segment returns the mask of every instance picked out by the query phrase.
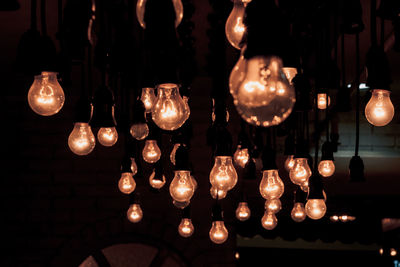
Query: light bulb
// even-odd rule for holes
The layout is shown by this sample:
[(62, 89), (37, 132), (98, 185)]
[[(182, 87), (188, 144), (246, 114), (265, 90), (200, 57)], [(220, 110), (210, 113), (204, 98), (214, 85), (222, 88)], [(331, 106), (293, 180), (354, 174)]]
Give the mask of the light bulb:
[(277, 199), (270, 199), (266, 200), (265, 205), (265, 210), (266, 210), (270, 213), (276, 214), (278, 212), (282, 209), (282, 205), (280, 200), (276, 198)]
[(238, 176), (232, 162), (232, 157), (228, 156), (216, 156), (214, 165), (210, 173), (209, 177), (211, 185), (218, 190), (227, 191), (231, 190), (236, 184), (238, 179)]
[(137, 140), (141, 140), (145, 139), (148, 135), (149, 133), (149, 129), (147, 124), (145, 123), (136, 123), (132, 125), (130, 129), (130, 132), (132, 136), (133, 137)]
[(134, 158), (131, 158), (131, 167), (132, 175), (136, 175), (137, 171), (138, 173), (138, 168)]
[(244, 80), (245, 76), (246, 65), (246, 61), (244, 57), (244, 52), (246, 49), (246, 45), (242, 48), (240, 56), (237, 62), (233, 68), (230, 74), (229, 79), (229, 86), (231, 95), (232, 95), (235, 99), (237, 95), (237, 91), (241, 82)]
[(244, 35), (246, 31), (246, 28), (243, 22), (244, 17), (245, 13), (245, 9), (246, 3), (245, 3), (240, 0), (234, 0), (233, 8), (226, 22), (225, 27), (225, 32), (227, 39), (232, 46), (237, 49), (241, 49), (241, 44), (240, 44)]
[(311, 177), (312, 173), (310, 168), (308, 164), (307, 158), (294, 158), (295, 162), (293, 168), (290, 170), (289, 175), (290, 178), (293, 183), (298, 185), (302, 185), (306, 182), (308, 181), (309, 177)]
[(155, 140), (146, 140), (145, 143), (145, 145), (143, 149), (142, 154), (144, 161), (148, 162), (149, 163), (154, 163), (158, 161), (160, 159), (161, 155), (161, 151), (157, 144), (157, 141)]
[(145, 108), (145, 112), (147, 113), (151, 112), (154, 102), (156, 98), (154, 91), (154, 88), (146, 87), (148, 88), (142, 88), (141, 99), (141, 100), (143, 103)]
[(190, 201), (190, 200), (194, 193), (194, 187), (191, 176), (190, 175), (190, 171), (184, 170), (177, 170), (171, 183), (169, 189), (171, 197), (175, 200), (179, 202), (183, 202)]
[(191, 179), (194, 189), (194, 191), (196, 191), (198, 186), (198, 184), (195, 178), (193, 178), (195, 177), (191, 175)]
[(327, 94), (325, 93), (318, 93), (317, 96), (317, 105), (318, 109), (319, 109), (323, 110), (327, 108), (327, 106), (331, 106), (330, 105), (330, 98), (328, 95), (328, 105), (327, 104), (326, 97), (327, 99)]
[(194, 227), (192, 223), (191, 219), (187, 218), (182, 218), (182, 219), (178, 227), (178, 231), (181, 236), (184, 237), (189, 237), (193, 234), (194, 230)]
[(329, 177), (333, 175), (335, 171), (335, 165), (333, 161), (331, 160), (323, 160), (319, 162), (318, 168), (319, 174), (324, 177)]
[(375, 126), (384, 126), (391, 122), (393, 118), (394, 114), (394, 107), (390, 99), (390, 91), (381, 89), (374, 89), (372, 92), (371, 98), (367, 104), (365, 108), (365, 115), (369, 123)]
[(249, 219), (251, 214), (251, 212), (248, 206), (247, 202), (240, 202), (236, 210), (236, 218), (241, 221), (245, 221)]
[(297, 75), (298, 71), (297, 73), (297, 68), (291, 67), (283, 67), (282, 70), (288, 80), (291, 85), (293, 84), (292, 82), (293, 78)]
[(63, 90), (57, 80), (57, 73), (53, 72), (42, 72), (42, 74), (34, 77), (34, 81), (28, 92), (28, 101), (29, 105), (34, 112), (40, 115), (45, 116), (50, 116), (55, 114), (59, 112), (64, 105), (65, 97)]
[(219, 199), (224, 199), (226, 197), (227, 193), (227, 191), (222, 190), (218, 190), (217, 188), (212, 186), (210, 189), (210, 193), (213, 199), (216, 199), (218, 195), (218, 199), (221, 200)]
[(140, 206), (140, 205), (135, 203), (130, 206), (127, 212), (127, 217), (130, 222), (135, 223), (136, 223), (142, 220), (143, 216), (143, 212)]
[(316, 220), (320, 219), (325, 215), (326, 211), (326, 205), (324, 199), (308, 199), (308, 200), (305, 206), (306, 210), (306, 213), (308, 217), (314, 220)]
[[(282, 60), (276, 57), (270, 57), (259, 56), (246, 60), (246, 65), (244, 70), (245, 74), (243, 81), (235, 83), (239, 84), (238, 89), (231, 90), (237, 94), (233, 95), (234, 103), (238, 112), (244, 120), (253, 125), (267, 127), (280, 124), (289, 116), (292, 111), (295, 101), (295, 93), (294, 89), (289, 83), (282, 70)], [(243, 77), (239, 75), (235, 75), (238, 77)]]
[(177, 149), (178, 149), (181, 144), (179, 143), (175, 143), (170, 155), (170, 160), (173, 165), (175, 165), (176, 161), (175, 163), (175, 157)]
[(339, 221), (339, 216), (338, 215), (334, 215), (330, 217), (330, 219), (332, 222), (336, 222)]
[(295, 161), (294, 159), (294, 155), (288, 155), (287, 159), (286, 159), (284, 164), (285, 168), (289, 173), (290, 171), (294, 166)]
[(248, 161), (250, 157), (249, 153), (248, 148), (242, 148), (239, 144), (237, 148), (237, 149), (234, 154), (234, 160), (236, 164), (243, 168), (244, 168)]
[(119, 190), (123, 193), (125, 194), (129, 194), (133, 192), (134, 191), (136, 187), (136, 183), (133, 177), (133, 174), (129, 172), (125, 172), (121, 174), (121, 177), (118, 183)]
[(166, 181), (165, 175), (162, 175), (162, 177), (158, 177), (158, 179), (154, 179), (157, 177), (155, 177), (156, 173), (154, 169), (153, 171), (149, 178), (149, 183), (151, 187), (156, 189), (160, 189), (165, 185)]
[(190, 201), (178, 202), (180, 201), (173, 200), (173, 205), (178, 208), (181, 209), (183, 209), (187, 207), (190, 203)]
[(228, 236), (228, 232), (225, 226), (223, 221), (213, 221), (212, 224), (212, 226), (209, 232), (209, 236), (212, 242), (216, 243), (217, 244), (221, 244), (225, 242), (227, 240)]
[(70, 134), (68, 140), (68, 145), (71, 151), (76, 154), (79, 155), (87, 155), (91, 152), (92, 152), (95, 146), (95, 138), (92, 131), (90, 125), (87, 123), (77, 122), (74, 124), (74, 128), (73, 130)]
[(171, 131), (180, 128), (189, 117), (190, 111), (188, 108), (188, 104), (184, 102), (181, 96), (180, 96), (178, 87), (176, 84), (168, 83), (159, 85), (157, 89), (158, 93), (152, 111), (152, 118), (155, 124), (162, 129)]
[(284, 184), (279, 176), (278, 171), (278, 170), (274, 169), (276, 170), (264, 170), (262, 179), (260, 183), (259, 188), (260, 193), (264, 199), (274, 199), (279, 198), (283, 195), (284, 191)]
[[(136, 10), (136, 15), (139, 23), (144, 30), (146, 27), (144, 19), (147, 0), (139, 0), (137, 1)], [(179, 27), (177, 26), (181, 23), (183, 16), (183, 5), (181, 1), (182, 0), (172, 0), (173, 5), (175, 10), (176, 17), (175, 18), (175, 27)]]
[(305, 220), (306, 216), (305, 208), (303, 203), (297, 202), (296, 202), (291, 212), (291, 218), (296, 222), (301, 222)]
[(390, 256), (394, 257), (395, 256), (397, 255), (397, 251), (393, 248), (391, 248), (390, 251)]
[(115, 127), (103, 127), (101, 128), (100, 128), (97, 134), (97, 136), (98, 140), (101, 145), (109, 147), (114, 145), (117, 141), (118, 139), (118, 135), (117, 131)]
[(267, 211), (265, 211), (264, 215), (261, 220), (261, 223), (264, 229), (265, 228), (267, 230), (273, 230), (277, 225), (277, 219), (276, 215)]

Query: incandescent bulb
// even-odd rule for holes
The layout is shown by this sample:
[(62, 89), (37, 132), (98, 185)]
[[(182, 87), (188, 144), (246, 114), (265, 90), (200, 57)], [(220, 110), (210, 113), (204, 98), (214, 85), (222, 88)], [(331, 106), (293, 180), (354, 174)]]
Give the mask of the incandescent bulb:
[(290, 170), (289, 175), (290, 178), (293, 183), (299, 185), (304, 185), (304, 183), (308, 181), (309, 178), (312, 174), (310, 167), (309, 167), (307, 158), (295, 158), (294, 161), (294, 165), (292, 169)]
[(153, 163), (157, 162), (160, 158), (161, 157), (161, 153), (160, 149), (157, 144), (157, 141), (155, 140), (146, 140), (145, 143), (145, 145), (143, 149), (142, 154), (144, 161), (148, 162), (149, 163)]
[(251, 212), (248, 206), (248, 203), (246, 202), (240, 202), (236, 210), (236, 218), (241, 221), (245, 221), (249, 219), (251, 214)]
[(173, 205), (178, 208), (181, 209), (183, 209), (187, 207), (190, 203), (190, 201), (178, 202), (180, 201), (173, 200)]
[(315, 220), (321, 219), (325, 214), (326, 212), (326, 205), (324, 199), (308, 199), (308, 200), (305, 206), (307, 216), (312, 219)]
[(236, 164), (243, 168), (244, 168), (248, 161), (250, 157), (249, 153), (248, 148), (242, 148), (241, 145), (238, 145), (237, 149), (234, 154), (234, 160)]
[(176, 152), (179, 147), (182, 144), (178, 143), (175, 143), (170, 155), (170, 160), (173, 165), (175, 165), (176, 162), (175, 159)]
[(154, 88), (148, 87), (146, 88), (142, 88), (141, 98), (140, 99), (143, 103), (145, 108), (145, 112), (147, 113), (151, 112), (152, 108), (156, 98), (154, 91)]
[(333, 175), (335, 171), (335, 165), (333, 161), (331, 160), (323, 160), (319, 162), (318, 168), (319, 174), (324, 177), (329, 177)]
[(212, 226), (209, 232), (209, 236), (212, 242), (216, 243), (217, 244), (221, 244), (225, 242), (227, 240), (228, 236), (228, 232), (225, 226), (223, 221), (213, 221), (212, 224)]
[(186, 170), (177, 170), (171, 183), (169, 189), (171, 197), (175, 200), (179, 202), (185, 202), (190, 201), (190, 200), (194, 193), (194, 185), (192, 181), (192, 179), (190, 175), (190, 171)]
[(92, 152), (95, 146), (95, 138), (91, 129), (90, 125), (87, 123), (80, 122), (76, 122), (74, 125), (74, 129), (73, 130), (69, 136), (68, 141), (68, 145), (71, 151), (76, 154), (79, 155), (87, 155), (91, 152)]
[(136, 187), (136, 183), (133, 177), (133, 174), (129, 172), (125, 172), (121, 174), (121, 177), (118, 183), (119, 190), (123, 193), (125, 194), (129, 194), (133, 192), (134, 191)]
[(293, 67), (283, 67), (282, 70), (288, 80), (291, 85), (292, 85), (292, 81), (295, 76), (296, 76), (298, 72), (297, 73), (297, 68)]
[(267, 212), (269, 211), (265, 211), (264, 215), (261, 220), (261, 223), (264, 229), (265, 228), (267, 230), (271, 230), (275, 228), (277, 225), (277, 217), (272, 213)]
[[(139, 0), (137, 1), (136, 10), (136, 15), (139, 23), (144, 30), (146, 27), (145, 20), (144, 22), (145, 11), (147, 0)], [(175, 18), (175, 27), (179, 27), (177, 26), (181, 23), (183, 16), (183, 5), (181, 0), (172, 0), (172, 1), (174, 8), (176, 17)]]
[(278, 170), (274, 169), (270, 170), (264, 170), (262, 179), (260, 183), (259, 188), (260, 193), (264, 199), (274, 199), (279, 198), (283, 195), (284, 191), (284, 185), (280, 177), (279, 178)]
[(276, 214), (278, 212), (282, 209), (282, 205), (280, 200), (276, 198), (277, 199), (272, 199), (266, 200), (265, 205), (265, 210), (269, 212), (270, 213)]
[(99, 129), (97, 136), (98, 140), (101, 145), (109, 147), (114, 145), (116, 143), (118, 139), (118, 135), (117, 131), (115, 127), (103, 127)]
[(289, 173), (290, 171), (294, 166), (295, 161), (294, 159), (294, 155), (288, 155), (287, 159), (286, 159), (284, 164), (285, 168)]
[(136, 123), (132, 125), (130, 129), (130, 132), (132, 136), (133, 137), (137, 140), (141, 140), (145, 139), (148, 135), (149, 133), (149, 129), (146, 123)]
[(182, 219), (178, 227), (178, 231), (181, 236), (184, 237), (189, 237), (193, 234), (194, 230), (194, 227), (192, 223), (191, 219), (187, 218), (182, 218)]
[(34, 112), (40, 115), (45, 116), (50, 116), (55, 114), (59, 112), (64, 105), (65, 97), (63, 90), (57, 80), (57, 73), (53, 72), (42, 72), (42, 74), (34, 77), (34, 81), (28, 92), (28, 101), (29, 105)]
[(130, 222), (135, 223), (136, 223), (142, 220), (143, 216), (143, 212), (140, 206), (140, 205), (135, 203), (130, 206), (127, 212), (127, 217)]
[(218, 199), (221, 200), (219, 199), (224, 199), (226, 197), (227, 193), (227, 191), (222, 190), (218, 190), (217, 188), (212, 186), (210, 189), (210, 193), (213, 199), (216, 199), (218, 195)]
[(384, 126), (391, 122), (393, 118), (394, 114), (394, 107), (390, 99), (390, 91), (381, 89), (374, 89), (372, 92), (371, 98), (367, 104), (365, 108), (365, 115), (369, 123), (375, 126)]
[(131, 168), (130, 166), (132, 173), (132, 175), (136, 175), (137, 171), (138, 173), (138, 168), (134, 158), (131, 158)]
[(235, 65), (232, 70), (229, 77), (229, 84), (230, 92), (233, 97), (236, 97), (237, 93), (237, 90), (241, 82), (243, 81), (245, 77), (246, 61), (244, 57), (244, 51), (246, 50), (246, 46), (244, 46), (241, 51), (240, 57)]
[(246, 3), (242, 2), (242, 0), (236, 0), (232, 1), (234, 2), (233, 8), (226, 22), (225, 27), (225, 32), (227, 39), (232, 46), (237, 49), (240, 49), (242, 45), (241, 44), (242, 39), (246, 31), (246, 27), (243, 22), (243, 21), (245, 14), (245, 9)]
[(238, 179), (237, 173), (232, 163), (232, 157), (228, 156), (215, 156), (215, 163), (210, 173), (209, 177), (211, 185), (218, 190), (227, 191), (231, 190), (236, 184)]
[[(317, 96), (317, 105), (318, 109), (319, 109), (323, 110), (327, 108), (328, 107), (326, 106), (330, 106), (330, 97), (325, 93), (318, 93)], [(327, 97), (328, 99), (328, 105), (327, 104)]]
[(291, 212), (291, 218), (296, 222), (301, 222), (305, 220), (306, 216), (305, 208), (303, 203), (298, 202), (296, 203), (295, 203), (293, 208)]
[(160, 189), (165, 185), (166, 181), (165, 175), (163, 174), (162, 173), (161, 177), (156, 177), (156, 172), (154, 169), (153, 171), (149, 178), (149, 183), (151, 187), (156, 189)]

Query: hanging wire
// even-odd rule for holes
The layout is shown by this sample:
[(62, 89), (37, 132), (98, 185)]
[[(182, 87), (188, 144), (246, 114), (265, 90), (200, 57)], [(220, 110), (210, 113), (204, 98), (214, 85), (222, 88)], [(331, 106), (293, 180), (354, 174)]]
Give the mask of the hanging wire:
[(360, 64), (359, 45), (359, 34), (357, 31), (356, 36), (356, 77), (355, 81), (356, 91), (356, 138), (355, 151), (355, 155), (358, 156), (359, 144), (359, 113), (360, 106), (359, 108), (360, 96), (359, 82), (360, 70)]

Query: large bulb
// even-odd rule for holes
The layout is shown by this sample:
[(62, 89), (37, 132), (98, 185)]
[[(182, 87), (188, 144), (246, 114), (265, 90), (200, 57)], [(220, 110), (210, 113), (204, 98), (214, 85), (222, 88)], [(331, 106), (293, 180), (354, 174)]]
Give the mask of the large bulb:
[(291, 212), (291, 218), (296, 222), (301, 222), (305, 220), (306, 216), (305, 208), (303, 203), (297, 202), (296, 202)]
[(149, 133), (149, 129), (146, 123), (135, 123), (137, 124), (133, 124), (130, 129), (130, 132), (132, 136), (133, 137), (137, 140), (141, 140), (145, 139), (148, 135)]
[(312, 219), (315, 220), (321, 219), (325, 214), (326, 212), (326, 205), (324, 199), (308, 199), (308, 200), (305, 206), (307, 216)]
[(130, 222), (135, 223), (136, 223), (142, 220), (143, 216), (143, 212), (140, 206), (140, 205), (135, 203), (130, 206), (127, 212), (127, 217)]
[(28, 92), (28, 101), (29, 105), (34, 112), (40, 115), (45, 116), (50, 116), (55, 114), (60, 111), (64, 104), (65, 98), (63, 90), (57, 80), (57, 73), (53, 72), (42, 72), (42, 74), (34, 77), (34, 81)]
[(306, 182), (307, 182), (312, 173), (310, 167), (309, 167), (307, 158), (295, 158), (295, 162), (293, 168), (290, 170), (289, 175), (290, 178), (293, 183), (298, 185), (302, 185)]
[(101, 145), (109, 147), (114, 145), (116, 143), (118, 139), (118, 135), (117, 131), (115, 127), (103, 127), (99, 129), (97, 136), (98, 140)]
[(212, 224), (212, 226), (209, 232), (209, 236), (212, 242), (216, 243), (217, 244), (221, 244), (225, 242), (227, 240), (228, 236), (228, 232), (225, 226), (223, 221), (213, 221)]
[(136, 162), (135, 163), (135, 158), (131, 158), (131, 167), (132, 175), (136, 175), (137, 171), (138, 173), (138, 168)]
[[(318, 93), (317, 96), (317, 108), (321, 110), (323, 110), (327, 108), (330, 104), (330, 97), (325, 93)], [(327, 102), (328, 99), (328, 104)]]
[(293, 67), (283, 67), (282, 70), (284, 73), (286, 77), (291, 85), (293, 84), (292, 82), (293, 78), (297, 75), (298, 71), (297, 73), (297, 68)]
[(284, 184), (279, 176), (278, 171), (278, 170), (274, 169), (276, 170), (264, 170), (263, 172), (263, 176), (259, 186), (259, 191), (263, 198), (268, 199), (274, 199), (279, 198), (283, 195), (284, 191)]
[(325, 177), (329, 177), (333, 175), (335, 171), (335, 165), (333, 161), (331, 160), (321, 160), (318, 166), (318, 170), (321, 176)]
[(249, 219), (251, 214), (251, 212), (248, 206), (247, 202), (240, 202), (236, 210), (236, 218), (241, 221), (245, 221)]
[(189, 237), (193, 234), (194, 230), (194, 227), (192, 222), (191, 219), (187, 218), (182, 218), (182, 219), (178, 227), (178, 231), (181, 236), (187, 238), (185, 237)]
[(156, 98), (154, 91), (154, 88), (148, 87), (146, 88), (142, 88), (141, 99), (141, 100), (143, 103), (145, 108), (145, 112), (147, 113), (151, 112), (152, 108)]
[(129, 172), (125, 172), (121, 174), (121, 177), (118, 183), (119, 190), (123, 193), (125, 194), (129, 194), (133, 192), (134, 191), (136, 187), (136, 183), (133, 177), (133, 174)]
[[(139, 23), (144, 30), (146, 27), (145, 20), (144, 22), (145, 11), (147, 0), (139, 0), (137, 1), (136, 10), (136, 15)], [(176, 16), (175, 19), (175, 27), (179, 27), (177, 26), (181, 23), (183, 16), (183, 5), (181, 0), (172, 0), (172, 2), (174, 6)]]
[(95, 138), (91, 129), (90, 125), (87, 123), (78, 122), (74, 124), (74, 128), (70, 135), (69, 136), (68, 141), (68, 145), (72, 152), (78, 155), (87, 155), (91, 152), (92, 152), (95, 146)]
[(246, 31), (246, 28), (243, 22), (244, 17), (245, 13), (245, 9), (246, 3), (241, 0), (236, 0), (232, 1), (234, 2), (233, 8), (226, 22), (225, 27), (225, 32), (227, 39), (232, 46), (237, 49), (241, 49), (241, 42), (244, 35)]
[(179, 90), (176, 84), (168, 83), (159, 85), (157, 89), (158, 93), (152, 111), (152, 118), (155, 124), (162, 129), (171, 131), (180, 128), (189, 117), (190, 113), (189, 107), (187, 103), (183, 100), (179, 93)]
[(394, 107), (390, 99), (390, 93), (388, 90), (378, 89), (373, 89), (371, 98), (365, 108), (365, 115), (369, 123), (375, 126), (384, 126), (391, 122), (393, 118), (394, 114)]
[(265, 210), (269, 212), (270, 213), (276, 214), (278, 212), (282, 209), (282, 205), (280, 200), (276, 198), (277, 199), (270, 199), (266, 200), (265, 205)]
[(211, 185), (218, 190), (227, 191), (231, 190), (236, 184), (238, 179), (238, 176), (232, 162), (232, 157), (228, 156), (215, 156), (215, 163), (210, 173), (209, 177)]
[(156, 189), (160, 189), (165, 185), (166, 181), (165, 175), (163, 173), (162, 177), (155, 177), (156, 173), (154, 169), (153, 171), (149, 178), (149, 183), (151, 187)]
[(184, 170), (177, 170), (171, 183), (169, 189), (171, 197), (175, 200), (179, 202), (185, 202), (190, 201), (190, 200), (194, 193), (194, 185), (192, 181), (192, 179), (190, 175), (190, 171)]
[(237, 148), (237, 149), (234, 154), (234, 160), (236, 164), (243, 168), (244, 168), (248, 161), (250, 157), (249, 153), (248, 148), (242, 148), (239, 144)]
[(261, 220), (261, 223), (264, 229), (265, 228), (267, 230), (273, 230), (277, 225), (277, 219), (276, 215), (267, 211), (265, 211), (264, 215)]
[(294, 166), (295, 161), (294, 159), (294, 155), (288, 155), (287, 159), (286, 159), (284, 164), (285, 168), (289, 173), (290, 171)]
[(210, 193), (213, 199), (217, 199), (217, 195), (219, 200), (221, 199), (224, 199), (226, 197), (227, 193), (227, 191), (222, 190), (218, 190), (217, 188), (212, 186), (210, 189)]
[(149, 163), (154, 163), (158, 161), (160, 159), (161, 155), (161, 151), (157, 144), (156, 140), (146, 140), (145, 143), (145, 145), (143, 149), (142, 154), (144, 161), (148, 162)]

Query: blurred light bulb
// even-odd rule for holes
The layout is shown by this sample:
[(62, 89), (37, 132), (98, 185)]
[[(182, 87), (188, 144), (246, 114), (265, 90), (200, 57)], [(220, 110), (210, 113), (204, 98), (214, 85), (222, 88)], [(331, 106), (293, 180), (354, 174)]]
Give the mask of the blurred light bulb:
[[(136, 10), (136, 15), (139, 23), (144, 30), (146, 27), (145, 20), (144, 22), (145, 11), (147, 0), (139, 0), (137, 1)], [(177, 26), (181, 23), (183, 16), (183, 5), (181, 0), (172, 0), (173, 5), (175, 10), (175, 16), (176, 14), (175, 21), (175, 27), (179, 27)]]
[(326, 211), (326, 205), (324, 199), (308, 199), (308, 200), (305, 206), (306, 210), (306, 213), (308, 217), (314, 220), (316, 220), (320, 219), (325, 215)]
[(74, 124), (74, 128), (73, 130), (70, 134), (68, 140), (68, 145), (71, 151), (76, 154), (79, 155), (87, 155), (91, 152), (92, 152), (95, 146), (95, 138), (92, 131), (90, 125), (87, 123), (77, 122)]
[(217, 188), (212, 186), (210, 189), (210, 193), (213, 199), (216, 199), (218, 195), (218, 199), (221, 200), (219, 199), (224, 199), (226, 197), (227, 193), (227, 191), (222, 190), (218, 190)]
[[(317, 108), (323, 110), (327, 108), (327, 100), (326, 102), (327, 94), (325, 93), (318, 93), (317, 96)], [(330, 106), (330, 98), (328, 95), (328, 106)]]
[(178, 202), (180, 201), (173, 200), (173, 205), (178, 208), (181, 209), (183, 209), (187, 207), (190, 203), (190, 201)]
[(138, 168), (134, 158), (131, 158), (131, 167), (132, 175), (136, 175), (137, 171), (138, 173)]
[(246, 202), (240, 202), (236, 210), (236, 218), (241, 221), (245, 221), (249, 219), (251, 214), (251, 212), (248, 206), (248, 203)]
[(231, 95), (232, 95), (235, 99), (237, 95), (237, 91), (241, 82), (244, 80), (246, 72), (245, 73), (246, 68), (246, 64), (247, 62), (244, 57), (244, 52), (246, 49), (246, 45), (242, 48), (240, 56), (237, 62), (233, 68), (230, 74), (229, 79), (229, 86)]
[(393, 257), (397, 255), (397, 251), (393, 248), (391, 248), (390, 251), (390, 256), (394, 256)]
[(170, 160), (173, 165), (177, 164), (176, 163), (175, 158), (176, 152), (179, 147), (181, 144), (179, 143), (175, 143), (170, 155)]
[(382, 255), (383, 255), (384, 250), (382, 249), (384, 248), (380, 248), (379, 250), (379, 254)]
[(248, 161), (250, 157), (249, 153), (248, 148), (242, 148), (239, 144), (237, 148), (237, 149), (234, 154), (234, 160), (236, 164), (243, 168), (244, 168)]
[(337, 222), (339, 220), (339, 216), (338, 215), (334, 215), (330, 217), (330, 220), (333, 222)]
[(133, 174), (129, 172), (125, 172), (121, 174), (121, 177), (118, 183), (119, 190), (123, 193), (125, 194), (129, 194), (133, 192), (134, 191), (136, 187), (136, 183), (133, 177)]
[(343, 222), (347, 222), (348, 220), (348, 216), (346, 215), (343, 215), (339, 216), (339, 219)]
[(158, 93), (152, 111), (152, 118), (155, 124), (162, 129), (171, 131), (180, 128), (189, 117), (190, 111), (188, 108), (188, 104), (184, 102), (181, 96), (180, 96), (178, 87), (176, 84), (168, 83), (159, 85), (157, 89)]
[(289, 173), (290, 171), (294, 166), (295, 161), (294, 159), (294, 155), (288, 155), (287, 159), (286, 159), (284, 164), (285, 168)]
[[(154, 169), (153, 171), (149, 178), (149, 183), (151, 187), (156, 189), (160, 189), (165, 185), (166, 181), (165, 175), (162, 175), (162, 177), (155, 177), (156, 173)], [(156, 178), (158, 179), (155, 179)]]
[(179, 202), (183, 202), (190, 201), (190, 200), (194, 193), (194, 187), (191, 176), (190, 175), (190, 171), (184, 170), (177, 170), (171, 183), (169, 189), (171, 197), (175, 200)]
[(40, 115), (45, 116), (50, 116), (55, 114), (59, 112), (64, 105), (65, 97), (63, 90), (57, 80), (57, 73), (53, 72), (42, 72), (42, 74), (34, 77), (34, 81), (28, 92), (28, 101), (29, 105), (34, 112)]
[(304, 192), (308, 193), (309, 189), (309, 182), (308, 180), (303, 183), (299, 185), (301, 190)]
[(267, 230), (273, 230), (277, 225), (277, 219), (276, 215), (267, 211), (264, 214), (264, 215), (261, 220), (261, 223), (264, 229), (265, 228)]
[(141, 100), (143, 103), (145, 108), (145, 112), (147, 113), (151, 112), (152, 108), (156, 98), (154, 91), (154, 88), (146, 87), (148, 88), (142, 88), (141, 99)]
[(238, 179), (237, 173), (232, 163), (232, 156), (215, 156), (215, 163), (210, 173), (209, 177), (211, 185), (218, 190), (227, 191), (231, 190), (236, 184)]
[(98, 140), (101, 145), (109, 147), (114, 145), (117, 141), (118, 139), (118, 135), (117, 131), (115, 127), (103, 127), (101, 128), (100, 128), (97, 134), (97, 136)]
[(297, 202), (296, 202), (291, 212), (291, 218), (296, 222), (301, 222), (305, 220), (306, 216), (305, 208), (303, 203)]
[(225, 242), (227, 240), (228, 236), (228, 232), (225, 226), (223, 221), (213, 221), (212, 224), (212, 226), (209, 232), (209, 236), (212, 242), (216, 243), (217, 244), (221, 244)]
[(133, 137), (137, 140), (141, 140), (145, 139), (148, 135), (149, 133), (149, 129), (146, 123), (135, 123), (137, 124), (132, 124), (131, 129), (130, 127), (130, 132), (132, 136)]
[(241, 42), (244, 35), (246, 31), (246, 28), (243, 22), (244, 17), (245, 13), (245, 9), (246, 3), (245, 3), (240, 0), (235, 0), (233, 1), (234, 3), (233, 8), (226, 22), (225, 27), (225, 32), (227, 39), (232, 46), (237, 49), (241, 49)]
[(178, 231), (181, 236), (184, 237), (189, 237), (193, 234), (194, 230), (194, 227), (192, 223), (191, 219), (187, 218), (182, 218), (182, 219), (178, 227)]
[(381, 89), (374, 89), (372, 92), (371, 98), (367, 104), (365, 108), (365, 115), (369, 123), (375, 126), (384, 126), (391, 122), (393, 118), (394, 114), (394, 107), (390, 99), (390, 91)]
[(269, 212), (270, 213), (276, 214), (278, 212), (282, 209), (282, 205), (280, 200), (278, 199), (268, 199), (270, 200), (266, 200), (265, 205), (265, 210)]
[(142, 220), (143, 216), (143, 212), (140, 206), (140, 205), (135, 203), (130, 206), (127, 212), (127, 217), (130, 222), (135, 223), (136, 223)]
[(309, 177), (311, 177), (312, 173), (310, 167), (309, 167), (307, 158), (294, 158), (295, 162), (293, 168), (290, 170), (289, 175), (290, 178), (293, 183), (298, 185), (302, 185), (306, 182), (308, 181)]
[(329, 177), (333, 175), (335, 171), (335, 165), (333, 161), (331, 160), (323, 160), (319, 162), (318, 168), (319, 174), (324, 177)]
[(143, 159), (148, 163), (153, 163), (157, 162), (160, 158), (161, 157), (161, 153), (160, 149), (157, 144), (157, 141), (155, 140), (146, 140), (145, 143), (145, 145), (142, 152)]
[(297, 68), (293, 67), (283, 67), (282, 70), (288, 80), (291, 85), (293, 84), (292, 82), (293, 78), (297, 75), (298, 71), (297, 73)]
[(264, 170), (262, 179), (260, 183), (259, 188), (260, 193), (264, 199), (274, 199), (279, 198), (283, 195), (284, 191), (284, 184), (279, 176), (278, 171), (278, 170), (274, 169), (276, 170)]

